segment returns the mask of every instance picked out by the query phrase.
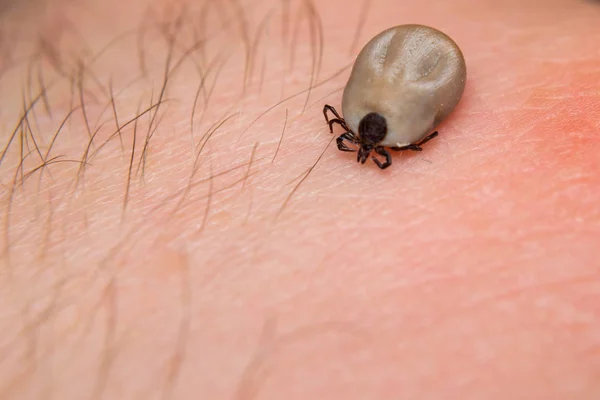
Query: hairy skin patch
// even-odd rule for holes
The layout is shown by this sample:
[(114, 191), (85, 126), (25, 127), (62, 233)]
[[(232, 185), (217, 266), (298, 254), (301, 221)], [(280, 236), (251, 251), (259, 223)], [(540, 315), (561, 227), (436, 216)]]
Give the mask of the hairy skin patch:
[[(464, 1), (399, 6), (394, 0), (364, 1), (351, 8), (341, 1), (320, 4), (306, 0), (81, 2), (32, 0), (2, 11), (0, 34), (0, 300), (0, 398), (196, 398), (199, 392), (207, 398), (362, 398), (370, 396), (485, 398), (592, 398), (598, 390), (598, 327), (600, 214), (596, 205), (600, 188), (598, 95), (598, 6), (559, 0), (490, 9)], [(441, 28), (460, 41), (472, 74), (460, 106), (441, 128), (445, 133), (431, 149), (435, 156), (401, 155), (390, 173), (371, 168), (358, 169), (335, 150), (320, 110), (325, 102), (338, 106), (356, 52), (375, 32), (398, 23), (397, 16)], [(560, 46), (547, 38), (561, 36)]]

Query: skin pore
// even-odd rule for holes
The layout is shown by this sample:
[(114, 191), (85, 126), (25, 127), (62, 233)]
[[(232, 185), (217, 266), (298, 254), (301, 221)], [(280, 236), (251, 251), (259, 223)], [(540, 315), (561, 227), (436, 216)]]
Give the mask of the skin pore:
[[(201, 399), (504, 399), (508, 398), (597, 399), (600, 394), (600, 163), (600, 91), (600, 4), (581, 0), (401, 2), (394, 0), (354, 1), (337, 0), (119, 1), (32, 0), (0, 3), (0, 194), (0, 399), (56, 398)], [(394, 165), (382, 172), (372, 163), (357, 165), (354, 154), (339, 152), (324, 120), (321, 111), (326, 102), (340, 109), (342, 90), (357, 52), (371, 37), (392, 25), (421, 22), (451, 35), (466, 56), (468, 78), (463, 100), (422, 152), (393, 153)]]

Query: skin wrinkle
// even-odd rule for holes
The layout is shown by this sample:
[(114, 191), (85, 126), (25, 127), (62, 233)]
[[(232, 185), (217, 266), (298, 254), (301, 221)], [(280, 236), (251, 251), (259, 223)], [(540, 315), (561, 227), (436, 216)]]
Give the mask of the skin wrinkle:
[[(597, 128), (598, 102), (591, 91), (583, 98), (567, 87), (590, 84), (598, 70), (588, 63), (585, 80), (578, 75), (579, 63), (567, 76), (556, 73), (567, 65), (556, 63), (544, 75), (558, 78), (552, 91), (535, 95), (549, 77), (532, 84), (537, 63), (512, 78), (502, 59), (483, 66), (475, 43), (459, 30), (475, 68), (475, 84), (453, 120), (443, 126), (444, 137), (425, 154), (396, 157), (401, 167), (385, 175), (371, 169), (358, 169), (330, 147), (324, 123), (312, 111), (297, 115), (310, 100), (335, 95), (348, 71), (346, 53), (353, 35), (344, 25), (345, 42), (339, 43), (329, 25), (340, 4), (312, 6), (300, 1), (281, 2), (298, 21), (292, 50), (265, 67), (268, 78), (296, 52), (309, 56), (292, 61), (304, 82), (286, 81), (280, 99), (267, 87), (256, 97), (258, 67), (249, 68), (245, 57), (215, 63), (212, 88), (201, 93), (203, 113), (195, 122), (191, 99), (208, 74), (211, 60), (219, 60), (204, 34), (191, 38), (196, 9), (174, 8), (170, 21), (181, 18), (181, 40), (172, 48), (182, 67), (164, 82), (164, 48), (157, 48), (153, 33), (130, 36), (131, 43), (112, 39), (88, 44), (90, 50), (107, 44), (106, 56), (82, 55), (63, 57), (64, 76), (43, 78), (47, 91), (23, 81), (25, 110), (0, 115), (4, 145), (0, 175), (9, 195), (10, 236), (13, 293), (27, 286), (33, 299), (43, 278), (26, 278), (27, 269), (42, 271), (37, 251), (27, 253), (24, 243), (36, 247), (36, 235), (65, 237), (44, 242), (45, 266), (62, 257), (76, 276), (92, 269), (97, 274), (59, 301), (94, 310), (77, 332), (78, 342), (100, 357), (90, 370), (80, 365), (86, 353), (74, 348), (68, 364), (61, 355), (70, 342), (57, 331), (51, 353), (34, 354), (33, 348), (48, 345), (40, 332), (64, 313), (63, 306), (38, 311), (22, 303), (23, 316), (8, 321), (28, 327), (29, 342), (20, 343), (17, 335), (0, 344), (1, 353), (12, 354), (12, 343), (29, 346), (29, 359), (10, 361), (0, 369), (24, 366), (25, 374), (0, 373), (12, 382), (0, 381), (0, 396), (25, 394), (30, 383), (43, 381), (52, 355), (56, 383), (71, 379), (71, 388), (56, 384), (52, 392), (56, 398), (95, 396), (122, 398), (136, 383), (124, 371), (139, 362), (150, 370), (157, 361), (125, 356), (135, 340), (115, 343), (115, 326), (173, 311), (166, 305), (141, 313), (131, 307), (130, 293), (120, 288), (129, 278), (142, 287), (150, 278), (142, 266), (166, 245), (187, 243), (186, 270), (174, 268), (181, 285), (149, 293), (158, 299), (173, 298), (183, 319), (175, 325), (166, 351), (159, 337), (164, 321), (146, 331), (139, 344), (151, 337), (154, 359), (163, 350), (172, 361), (161, 377), (164, 398), (204, 390), (211, 398), (223, 398), (243, 377), (231, 367), (240, 354), (252, 355), (254, 345), (234, 347), (232, 337), (245, 336), (251, 324), (261, 324), (262, 307), (288, 307), (277, 325), (288, 331), (332, 318), (351, 321), (342, 330), (364, 325), (380, 339), (359, 343), (375, 350), (371, 362), (349, 363), (357, 390), (344, 398), (369, 395), (369, 370), (380, 371), (382, 359), (399, 362), (390, 378), (403, 379), (401, 393), (440, 394), (449, 386), (422, 377), (420, 390), (409, 377), (429, 362), (444, 368), (450, 359), (440, 337), (446, 336), (446, 346), (455, 346), (456, 326), (486, 322), (486, 315), (507, 300), (525, 307), (536, 294), (549, 294), (564, 305), (574, 301), (582, 286), (590, 289), (590, 304), (596, 298), (594, 270), (579, 264), (571, 276), (557, 275), (559, 261), (593, 265), (592, 239), (600, 230), (594, 204), (597, 169), (593, 166), (598, 142), (588, 133)], [(275, 34), (258, 38), (262, 21), (274, 31), (287, 17), (269, 4), (263, 10), (242, 8), (246, 23), (235, 12), (219, 43), (240, 45), (231, 52), (257, 61), (259, 50), (280, 39)], [(261, 396), (279, 398), (302, 386), (287, 373), (312, 369), (306, 380), (328, 370), (319, 368), (346, 358), (333, 356), (317, 364), (310, 357), (294, 359), (294, 348), (279, 355), (267, 382), (253, 382)], [(515, 310), (512, 319), (499, 312), (505, 330), (537, 334), (543, 344), (569, 329), (558, 320), (523, 320)], [(148, 80), (125, 87), (122, 81), (137, 82), (106, 67), (110, 48), (124, 63), (131, 59), (117, 51), (122, 45), (131, 56)], [(463, 266), (462, 280), (438, 280), (434, 296), (418, 285), (419, 274), (451, 271), (454, 260)], [(142, 146), (133, 140), (137, 129), (152, 136), (144, 182), (130, 181), (132, 162), (141, 162)], [(389, 3), (373, 1), (364, 37), (389, 22)], [(547, 280), (518, 286), (519, 269), (513, 268), (501, 285), (496, 282), (503, 256), (533, 277), (547, 276)], [(470, 371), (481, 377), (489, 364), (475, 364), (468, 352), (455, 369), (444, 374), (450, 380)], [(47, 194), (55, 223), (37, 223), (30, 202)], [(522, 32), (507, 41), (486, 42), (489, 58), (497, 57), (502, 49), (528, 37)], [(594, 373), (595, 363), (586, 358), (588, 369), (554, 372), (551, 378), (582, 372), (583, 380)], [(81, 162), (86, 161), (85, 185), (75, 191), (71, 184)], [(196, 126), (203, 137), (190, 148), (188, 136), (187, 121)], [(168, 107), (158, 116), (159, 88), (168, 90)], [(11, 86), (6, 75), (0, 82), (0, 109)], [(280, 219), (266, 228), (258, 223), (286, 207)], [(118, 270), (119, 280), (98, 273), (98, 265)], [(28, 175), (40, 171), (39, 187), (26, 185)], [(132, 141), (131, 152), (123, 156), (119, 137)], [(319, 164), (306, 180), (306, 170), (324, 148)], [(592, 306), (579, 304), (577, 309), (596, 321)], [(522, 255), (506, 254), (514, 241), (521, 243)], [(8, 141), (19, 112), (24, 116), (15, 131), (15, 144)], [(243, 47), (243, 24), (248, 24), (248, 42), (262, 45)], [(286, 305), (278, 300), (287, 291), (299, 294)], [(230, 10), (215, 4), (216, 13), (225, 21)], [(498, 355), (493, 370), (512, 363)], [(310, 335), (299, 328), (298, 343), (309, 342)], [(85, 139), (87, 112), (94, 141)], [(384, 293), (369, 303), (360, 293)], [(169, 255), (160, 267), (167, 270), (177, 257)], [(301, 398), (333, 396), (297, 391)], [(598, 343), (586, 337), (581, 345), (596, 349)], [(492, 323), (495, 336), (512, 337)], [(52, 125), (46, 128), (46, 108), (51, 107)], [(544, 357), (530, 357), (531, 365), (543, 365)], [(486, 393), (474, 380), (470, 393)], [(407, 283), (394, 291), (388, 288), (400, 279)], [(50, 69), (53, 62), (46, 57), (38, 65)], [(240, 109), (229, 124), (217, 124)], [(109, 300), (119, 284), (119, 302)], [(568, 342), (557, 336), (557, 346), (568, 348)], [(101, 300), (87, 305), (84, 294)], [(232, 105), (242, 89), (248, 96)], [(494, 345), (489, 337), (478, 338), (487, 346)], [(66, 66), (78, 59), (79, 71)], [(485, 39), (498, 31), (482, 30)], [(478, 247), (488, 249), (488, 257), (478, 253)], [(84, 213), (89, 229), (81, 229)], [(311, 285), (301, 287), (309, 273)], [(39, 221), (52, 217), (41, 211)], [(252, 217), (247, 216), (252, 193)], [(84, 28), (79, 37), (92, 37)], [(588, 222), (576, 224), (573, 215)], [(285, 200), (292, 188), (293, 201)], [(66, 49), (56, 44), (58, 55)], [(142, 108), (151, 107), (140, 119)]]

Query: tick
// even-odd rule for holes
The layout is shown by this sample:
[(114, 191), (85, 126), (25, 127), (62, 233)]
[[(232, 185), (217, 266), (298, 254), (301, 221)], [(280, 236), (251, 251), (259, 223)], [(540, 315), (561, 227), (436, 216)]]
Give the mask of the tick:
[[(466, 65), (461, 51), (455, 42), (445, 34), (433, 28), (419, 25), (401, 25), (383, 31), (368, 42), (358, 55), (343, 93), (342, 104), (343, 118), (331, 105), (325, 105), (322, 111), (332, 133), (334, 124), (338, 124), (346, 131), (335, 140), (340, 151), (357, 151), (357, 161), (364, 164), (372, 152), (384, 157), (383, 162), (374, 156), (370, 157), (382, 170), (392, 165), (392, 158), (386, 147), (396, 151), (410, 150), (422, 152), (422, 145), (438, 135), (433, 129), (452, 112), (462, 97), (466, 79)], [(356, 145), (357, 149), (348, 148), (346, 142)], [(328, 111), (336, 118), (328, 118)]]

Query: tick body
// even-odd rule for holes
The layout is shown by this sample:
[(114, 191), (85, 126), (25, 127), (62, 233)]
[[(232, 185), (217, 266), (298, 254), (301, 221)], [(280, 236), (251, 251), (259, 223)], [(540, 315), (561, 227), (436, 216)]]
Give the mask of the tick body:
[[(384, 158), (383, 162), (372, 156), (375, 163), (383, 170), (392, 164), (390, 153), (385, 149), (422, 151), (421, 145), (438, 135), (431, 131), (453, 111), (463, 95), (466, 78), (466, 65), (461, 51), (453, 40), (439, 30), (419, 25), (401, 25), (389, 29), (372, 38), (358, 55), (344, 90), (342, 102), (343, 117), (331, 106), (325, 105), (323, 112), (331, 131), (334, 124), (339, 124), (346, 131), (336, 139), (340, 151), (357, 151), (357, 162), (365, 163), (373, 152)], [(346, 143), (355, 144), (359, 149), (349, 148)], [(328, 111), (335, 115), (333, 119), (328, 118)]]

